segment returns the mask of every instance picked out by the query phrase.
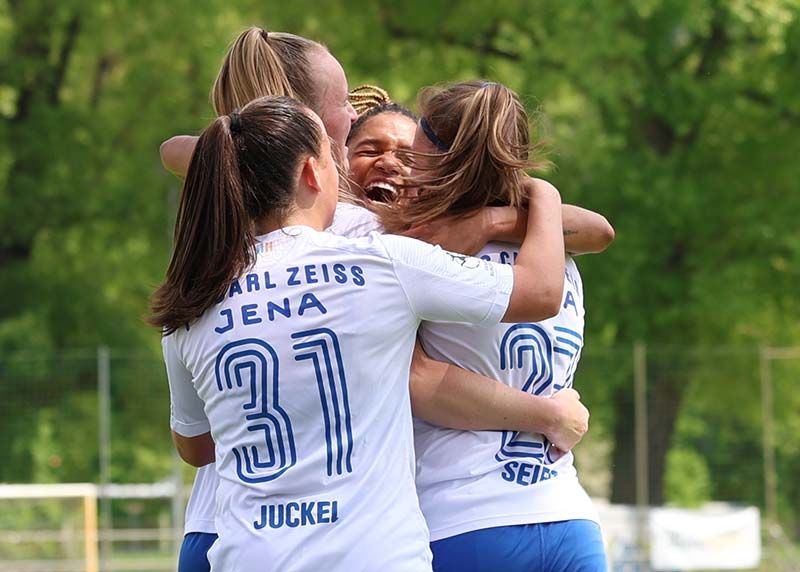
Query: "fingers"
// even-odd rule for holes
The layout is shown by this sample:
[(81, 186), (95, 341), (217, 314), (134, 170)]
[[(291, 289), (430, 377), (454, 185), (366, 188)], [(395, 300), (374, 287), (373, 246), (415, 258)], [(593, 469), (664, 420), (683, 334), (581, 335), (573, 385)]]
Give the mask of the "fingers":
[(571, 434), (560, 436), (556, 439), (550, 439), (551, 443), (556, 450), (566, 452), (571, 450), (582, 440), (582, 434), (573, 433)]
[(565, 455), (569, 451), (560, 448), (551, 443), (551, 446), (549, 452), (549, 456), (555, 461), (556, 461)]
[(574, 400), (579, 401), (580, 399), (580, 394), (575, 390), (571, 388), (564, 388), (557, 392), (553, 397), (553, 398)]
[(575, 400), (580, 400), (581, 398), (580, 393), (576, 390), (572, 388), (568, 388), (564, 390), (561, 391), (568, 391), (570, 396), (574, 396)]

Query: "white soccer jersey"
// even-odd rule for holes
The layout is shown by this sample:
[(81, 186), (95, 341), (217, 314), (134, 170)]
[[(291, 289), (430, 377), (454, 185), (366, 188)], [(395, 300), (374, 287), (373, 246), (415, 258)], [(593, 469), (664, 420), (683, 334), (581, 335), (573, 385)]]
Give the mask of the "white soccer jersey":
[(232, 284), (227, 295), (187, 329), (182, 328), (163, 340), (172, 400), (171, 425), (174, 431), (189, 438), (210, 430), (216, 444), (216, 466), (220, 479), (216, 494), (215, 528), (221, 536), (208, 553), (213, 571), (261, 571), (265, 565), (278, 570), (430, 570), (427, 529), (415, 495), (413, 444), (408, 375), (416, 331), (421, 319), (497, 324), (506, 310), (513, 280), (512, 268), (451, 254), (415, 240), (375, 234), (356, 241), (302, 227), (289, 227), (260, 238), (258, 261), (248, 273)]
[(371, 211), (365, 208), (355, 205), (347, 203), (338, 203), (335, 212), (333, 220), (327, 231), (336, 235), (354, 238), (365, 237), (371, 232), (375, 231), (382, 232), (382, 226), (378, 217)]
[[(185, 518), (184, 533), (217, 533), (214, 524), (216, 490), (219, 483), (215, 465), (211, 464), (198, 469), (187, 505)], [(370, 232), (381, 230), (381, 225), (377, 216), (365, 208), (346, 203), (338, 203), (333, 221), (327, 231), (340, 236), (355, 238), (367, 236)]]
[(216, 529), (214, 523), (215, 514), (216, 490), (219, 483), (215, 462), (197, 469), (189, 498), (186, 507), (184, 526), (184, 534), (195, 533), (203, 533), (216, 534)]
[[(437, 540), (475, 530), (499, 526), (579, 519), (598, 520), (591, 501), (577, 480), (572, 452), (559, 456), (544, 436), (506, 431), (457, 431), (436, 427), (415, 419), (415, 443), (417, 458), (417, 488), (421, 506), (431, 532), (431, 540)], [(451, 363), (536, 395), (550, 396), (562, 388), (572, 386), (583, 343), (584, 312), (582, 282), (575, 262), (567, 258), (564, 294), (560, 314), (540, 323), (486, 325), (423, 323), (420, 332), (423, 347), (432, 358)], [(519, 251), (519, 246), (503, 243), (490, 243), (480, 254), (482, 259), (512, 265)]]

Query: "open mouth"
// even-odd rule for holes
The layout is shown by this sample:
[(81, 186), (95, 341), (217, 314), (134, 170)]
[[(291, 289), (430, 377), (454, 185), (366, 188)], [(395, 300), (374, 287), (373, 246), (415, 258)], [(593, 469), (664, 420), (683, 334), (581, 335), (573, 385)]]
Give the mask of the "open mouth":
[(368, 199), (377, 202), (392, 202), (398, 194), (397, 186), (386, 181), (377, 181), (371, 183), (364, 188), (364, 191)]

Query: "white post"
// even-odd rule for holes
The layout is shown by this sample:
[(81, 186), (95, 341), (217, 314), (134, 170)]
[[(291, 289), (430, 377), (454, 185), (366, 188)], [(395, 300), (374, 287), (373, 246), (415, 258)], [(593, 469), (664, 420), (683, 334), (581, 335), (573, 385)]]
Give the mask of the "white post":
[(183, 462), (176, 451), (173, 447), (173, 472), (172, 477), (174, 485), (174, 492), (171, 503), (172, 513), (172, 522), (174, 545), (174, 551), (176, 567), (180, 556), (180, 548), (183, 540), (184, 522), (184, 492), (182, 474), (182, 470)]
[(649, 566), (649, 521), (648, 517), (649, 497), (649, 462), (648, 439), (647, 382), (646, 344), (639, 340), (634, 346), (635, 431), (635, 467), (637, 518), (638, 522), (637, 539), (640, 555), (644, 560), (645, 566)]
[(103, 346), (98, 348), (97, 358), (98, 376), (98, 396), (99, 421), (98, 433), (99, 437), (100, 489), (101, 520), (100, 563), (100, 569), (104, 572), (110, 569), (110, 541), (109, 534), (112, 528), (111, 515), (111, 500), (107, 493), (111, 477), (110, 471), (111, 453), (111, 408), (110, 385), (110, 349)]
[(769, 348), (763, 346), (760, 350), (760, 378), (762, 410), (762, 440), (764, 471), (764, 488), (766, 519), (769, 526), (777, 524), (777, 485), (773, 409), (773, 386), (771, 372), (771, 353)]

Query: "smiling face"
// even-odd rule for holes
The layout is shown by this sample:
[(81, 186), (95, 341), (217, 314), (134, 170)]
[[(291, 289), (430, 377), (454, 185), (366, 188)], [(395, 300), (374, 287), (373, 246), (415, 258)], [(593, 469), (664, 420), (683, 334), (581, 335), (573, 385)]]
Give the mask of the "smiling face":
[(383, 112), (371, 118), (359, 128), (349, 143), (350, 176), (367, 200), (385, 202), (395, 195), (404, 178), (409, 175), (410, 169), (397, 155), (397, 151), (411, 150), (416, 124), (411, 118), (395, 112)]

